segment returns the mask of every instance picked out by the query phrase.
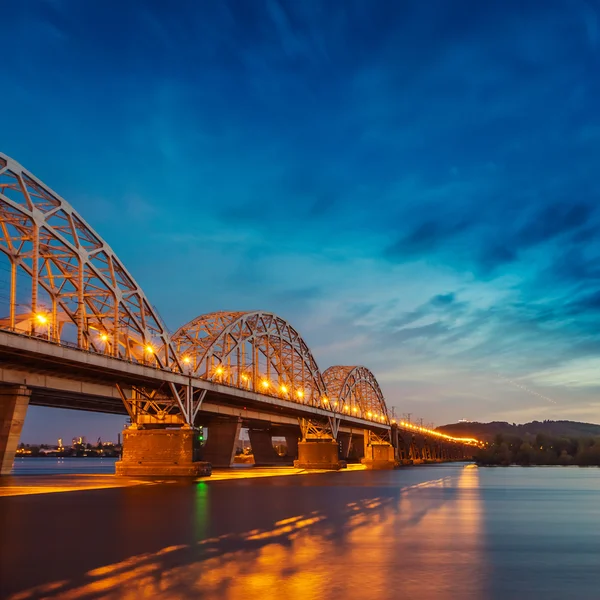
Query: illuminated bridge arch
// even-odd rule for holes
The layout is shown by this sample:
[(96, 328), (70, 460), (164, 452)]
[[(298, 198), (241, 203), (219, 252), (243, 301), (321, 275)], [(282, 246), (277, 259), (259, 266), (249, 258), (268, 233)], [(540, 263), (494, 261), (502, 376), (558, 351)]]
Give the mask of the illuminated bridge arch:
[(248, 312), (216, 312), (200, 316), (182, 327), (173, 335), (172, 342), (182, 364), (195, 376), (313, 406), (324, 406), (328, 404), (326, 387), (318, 367), (308, 347), (300, 335), (288, 322), (274, 314), (260, 311)]
[(176, 356), (170, 348), (168, 332), (141, 289), (108, 245), (66, 201), (8, 156), (0, 153), (0, 249), (7, 257), (10, 284), (5, 298), (0, 299), (9, 306), (1, 317), (0, 326), (57, 342), (74, 344), (80, 348), (117, 357), (179, 370)]
[(366, 419), (379, 421), (389, 424), (389, 418), (385, 401), (377, 380), (371, 371), (363, 366), (331, 366), (323, 374), (323, 378), (327, 387), (332, 402), (337, 403), (338, 409), (341, 412)]

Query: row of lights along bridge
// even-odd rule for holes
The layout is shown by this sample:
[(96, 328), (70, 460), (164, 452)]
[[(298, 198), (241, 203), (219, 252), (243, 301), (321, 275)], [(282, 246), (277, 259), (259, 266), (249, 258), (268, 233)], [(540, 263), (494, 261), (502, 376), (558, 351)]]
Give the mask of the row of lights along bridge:
[[(259, 389), (254, 389), (252, 376), (243, 372), (240, 376), (243, 387), (265, 394), (289, 399), (290, 394), (295, 395), (301, 401), (305, 394), (302, 389), (290, 390), (285, 384), (275, 385), (267, 378), (259, 377)], [(453, 440), (452, 436), (448, 436), (432, 429), (410, 423), (403, 420), (399, 422), (395, 419), (391, 419), (390, 424), (398, 424), (403, 428), (429, 434)], [(219, 383), (227, 385), (231, 385), (231, 375), (223, 365), (218, 365), (213, 368), (211, 379)], [(50, 317), (43, 313), (36, 313), (35, 320), (40, 326), (47, 327), (47, 336), (50, 341)], [(374, 413), (370, 411), (361, 417), (374, 421), (386, 422), (386, 415)], [(323, 396), (321, 400), (324, 408), (338, 409), (338, 402), (334, 401), (331, 406), (328, 397)], [(150, 359), (154, 354), (154, 347), (150, 344), (145, 344), (145, 350), (150, 362), (155, 362)], [(99, 333), (99, 338), (108, 349), (109, 336), (105, 333)], [(191, 358), (183, 355), (182, 362), (187, 365), (191, 365)], [(350, 413), (350, 407), (345, 404), (341, 410)], [(358, 408), (354, 405), (351, 412), (356, 413)]]

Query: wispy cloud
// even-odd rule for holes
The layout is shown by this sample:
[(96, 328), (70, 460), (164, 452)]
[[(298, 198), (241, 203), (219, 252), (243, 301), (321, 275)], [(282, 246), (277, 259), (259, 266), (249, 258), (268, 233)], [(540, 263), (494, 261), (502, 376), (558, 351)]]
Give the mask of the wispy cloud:
[[(2, 147), (67, 198), (112, 245), (173, 329), (200, 313), (223, 308), (262, 308), (283, 314), (302, 332), (322, 367), (351, 362), (366, 364), (379, 376), (391, 404), (439, 423), (460, 418), (593, 417), (597, 392), (593, 367), (600, 354), (600, 244), (597, 240), (600, 149), (598, 8), (592, 3), (501, 2), (370, 3), (366, 1), (322, 3), (263, 0), (252, 2), (185, 3), (167, 13), (143, 1), (126, 3), (116, 20), (110, 3), (41, 2), (4, 6), (8, 27), (2, 38), (12, 52), (0, 71), (4, 113)], [(555, 408), (497, 383), (497, 372), (561, 401)]]

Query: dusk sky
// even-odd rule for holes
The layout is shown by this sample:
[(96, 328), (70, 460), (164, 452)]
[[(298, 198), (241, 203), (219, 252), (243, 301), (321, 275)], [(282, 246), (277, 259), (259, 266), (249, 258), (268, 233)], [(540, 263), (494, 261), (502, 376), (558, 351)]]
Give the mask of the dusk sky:
[[(271, 310), (291, 322), (302, 334), (322, 370), (333, 364), (364, 364), (374, 372), (391, 407), (437, 425), (462, 419), (522, 421), (563, 418), (600, 423), (600, 256), (598, 199), (600, 191), (600, 3), (592, 0), (492, 1), (277, 0), (201, 1), (12, 0), (2, 4), (1, 148), (69, 201), (114, 249), (172, 330), (198, 315), (215, 310)], [(22, 441), (53, 441), (58, 435), (115, 438), (124, 418), (31, 408)]]

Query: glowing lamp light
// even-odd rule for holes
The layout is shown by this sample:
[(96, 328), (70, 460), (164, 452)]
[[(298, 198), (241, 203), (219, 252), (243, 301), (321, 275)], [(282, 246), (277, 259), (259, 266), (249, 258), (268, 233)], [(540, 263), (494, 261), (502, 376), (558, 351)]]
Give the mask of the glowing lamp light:
[(368, 418), (372, 418), (372, 412), (369, 411), (367, 414)]
[(184, 356), (183, 359), (182, 359), (185, 364), (189, 364), (190, 362), (190, 357), (188, 356)]
[(262, 380), (261, 382), (261, 386), (266, 389), (266, 388), (270, 387), (268, 386), (270, 385), (268, 380)]
[(305, 393), (301, 390), (297, 390), (296, 393), (297, 397), (301, 399), (303, 398), (304, 394)]
[(327, 404), (329, 401), (327, 397), (323, 397), (322, 400), (324, 404)]
[(100, 335), (100, 337), (101, 341), (106, 342), (108, 341), (108, 335), (105, 333), (104, 333)]
[(288, 389), (285, 385), (281, 385), (280, 388), (280, 389), (283, 394), (287, 394), (288, 393)]
[(145, 351), (149, 354), (154, 354), (154, 350), (152, 346), (149, 344), (145, 346)]
[(355, 405), (352, 409), (352, 410), (355, 414), (358, 410), (356, 406)]
[(344, 409), (342, 410), (346, 411), (349, 411), (349, 409), (348, 405), (344, 405)]
[(247, 375), (243, 374), (241, 376), (242, 381), (244, 381), (244, 382), (248, 380), (248, 379)]
[(43, 314), (39, 313), (35, 315), (35, 317), (36, 321), (41, 324), (44, 325), (48, 323), (48, 318)]
[(220, 367), (217, 367), (215, 371), (216, 375), (222, 375), (224, 371), (223, 372), (223, 368), (219, 366)]

